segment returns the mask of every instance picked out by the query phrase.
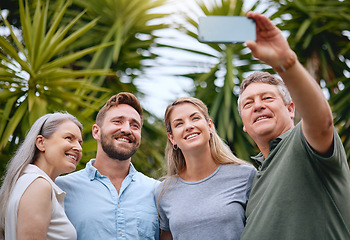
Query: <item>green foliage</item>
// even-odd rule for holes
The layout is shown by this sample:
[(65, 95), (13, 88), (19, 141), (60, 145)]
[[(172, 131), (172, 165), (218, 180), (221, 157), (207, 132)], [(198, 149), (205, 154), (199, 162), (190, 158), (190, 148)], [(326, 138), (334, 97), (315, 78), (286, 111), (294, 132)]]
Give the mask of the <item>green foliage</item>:
[[(150, 49), (171, 49), (177, 56), (184, 55), (183, 59), (171, 59), (171, 68), (184, 68), (188, 72), (178, 72), (173, 75), (187, 78), (193, 80), (194, 88), (189, 94), (201, 99), (207, 104), (220, 136), (229, 144), (234, 153), (245, 160), (249, 160), (249, 156), (257, 152), (257, 148), (247, 134), (242, 131), (242, 123), (237, 110), (237, 95), (240, 82), (252, 71), (259, 70), (272, 72), (271, 68), (252, 58), (248, 49), (242, 44), (200, 44), (200, 48), (177, 41), (175, 44), (170, 37), (162, 38), (154, 33), (158, 30), (171, 28), (168, 24), (164, 24), (167, 14), (161, 13), (159, 8), (168, 2), (164, 0), (74, 0), (70, 3), (63, 0), (52, 1), (35, 0), (9, 0), (1, 2), (0, 7), (11, 10), (7, 20), (2, 17), (2, 23), (11, 31), (8, 37), (0, 36), (0, 172), (4, 170), (6, 163), (24, 137), (33, 122), (40, 116), (48, 112), (64, 110), (76, 115), (84, 124), (84, 156), (77, 169), (83, 168), (88, 160), (95, 157), (96, 142), (91, 135), (91, 128), (97, 111), (111, 95), (123, 91), (132, 92), (141, 99), (144, 95), (133, 83), (133, 79), (142, 77), (146, 69), (151, 66), (148, 61), (158, 59), (158, 55)], [(329, 93), (336, 126), (343, 140), (348, 156), (350, 156), (350, 147), (349, 114), (347, 109), (350, 103), (349, 60), (350, 3), (346, 1), (314, 0), (277, 0), (263, 1), (257, 0), (250, 10), (254, 11), (257, 7), (276, 10), (271, 18), (278, 22), (281, 29), (289, 33), (288, 41), (304, 65)], [(141, 147), (133, 157), (133, 163), (137, 169), (152, 177), (158, 177), (164, 174), (164, 151), (166, 136), (163, 123), (147, 111), (145, 113)], [(213, 1), (195, 0), (195, 6), (184, 8), (182, 13), (175, 13), (178, 20), (175, 24), (178, 33), (197, 43), (198, 17), (208, 15), (242, 16), (246, 14), (243, 8), (244, 0), (219, 0)], [(16, 27), (22, 31), (18, 35)]]
[(281, 4), (277, 4), (278, 10), (271, 18), (277, 17), (283, 20), (279, 26), (282, 30), (286, 30), (290, 33), (288, 40), (291, 46), (296, 52), (299, 58), (318, 81), (323, 80), (330, 83), (343, 77), (343, 70), (350, 70), (344, 61), (344, 54), (349, 47), (349, 38), (343, 34), (350, 29), (350, 3), (347, 1), (311, 0), (300, 0), (296, 1), (273, 1)]
[[(348, 156), (350, 156), (350, 146), (349, 115), (347, 109), (350, 102), (349, 95), (349, 56), (350, 2), (344, 1), (314, 0), (276, 0), (266, 1), (262, 4), (257, 0), (250, 10), (254, 11), (257, 6), (266, 11), (276, 9), (270, 18), (278, 23), (279, 28), (289, 33), (288, 40), (292, 48), (297, 54), (300, 60), (307, 69), (330, 95), (330, 102), (334, 113), (336, 126), (343, 140)], [(242, 130), (242, 124), (236, 107), (238, 87), (242, 79), (253, 70), (266, 71), (273, 73), (270, 68), (253, 59), (247, 49), (241, 44), (214, 44), (210, 43), (202, 52), (190, 47), (178, 49), (189, 53), (201, 55), (204, 62), (185, 60), (181, 62), (181, 66), (192, 66), (196, 71), (181, 75), (193, 79), (195, 86), (193, 94), (203, 100), (209, 107), (213, 119), (220, 135), (229, 143), (232, 150), (241, 158), (248, 159), (250, 154), (257, 150), (251, 147), (255, 146)], [(193, 39), (197, 39), (198, 17), (208, 15), (246, 15), (242, 8), (244, 2), (239, 0), (233, 1), (224, 0), (211, 2), (200, 0), (196, 0), (196, 8), (184, 10), (183, 17), (185, 23), (178, 27), (179, 32), (184, 33)]]
[(349, 95), (350, 57), (350, 44), (349, 40), (350, 18), (350, 1), (310, 0), (284, 1), (276, 1), (271, 1), (273, 7), (277, 7), (278, 11), (271, 18), (278, 18), (282, 20), (279, 26), (282, 30), (286, 30), (290, 33), (288, 40), (291, 46), (296, 53), (303, 64), (319, 83), (326, 83), (325, 89), (330, 95), (330, 104), (332, 108), (336, 127), (343, 141), (347, 154), (349, 160), (350, 156), (350, 130), (349, 132), (350, 121), (348, 107), (350, 103)]
[[(157, 56), (149, 51), (157, 38), (152, 32), (167, 26), (163, 24), (153, 23), (149, 21), (165, 17), (167, 14), (161, 14), (155, 9), (165, 4), (166, 0), (131, 0), (127, 1), (121, 0), (91, 0), (87, 1), (73, 0), (75, 8), (69, 9), (68, 17), (65, 21), (69, 22), (71, 18), (76, 15), (80, 8), (86, 9), (87, 16), (81, 19), (75, 28), (80, 29), (80, 24), (84, 25), (94, 19), (99, 19), (95, 28), (93, 28), (88, 37), (75, 42), (73, 45), (82, 46), (90, 46), (99, 43), (105, 43), (112, 42), (113, 44), (107, 48), (98, 50), (95, 54), (88, 56), (78, 63), (81, 67), (111, 69), (117, 74), (106, 78), (98, 77), (89, 79), (89, 83), (101, 87), (110, 89), (110, 94), (105, 96), (98, 96), (97, 91), (77, 91), (76, 94), (81, 97), (88, 96), (98, 97), (101, 101), (105, 102), (110, 96), (122, 91), (131, 92), (141, 99), (143, 95), (133, 83), (134, 78), (142, 76), (145, 68), (147, 68), (146, 60), (152, 60)], [(136, 168), (151, 176), (158, 177), (164, 164), (163, 158), (166, 138), (166, 134), (162, 130), (160, 120), (146, 112), (145, 122), (143, 128), (143, 132), (142, 143), (137, 153), (133, 156), (132, 161)], [(90, 134), (85, 136), (85, 142), (90, 147), (84, 148), (84, 154), (85, 156), (81, 162), (82, 167), (90, 158), (95, 156), (96, 146), (95, 141)], [(90, 116), (96, 113), (88, 109), (84, 109), (83, 114)], [(90, 124), (87, 128), (91, 129)]]
[[(210, 114), (216, 126), (219, 135), (227, 142), (234, 153), (239, 157), (249, 161), (251, 155), (255, 154), (257, 150), (253, 142), (243, 130), (242, 122), (238, 112), (237, 103), (238, 91), (240, 83), (249, 73), (256, 69), (266, 70), (269, 71), (266, 67), (256, 60), (252, 59), (248, 49), (241, 43), (231, 44), (206, 43), (202, 51), (189, 47), (178, 47), (170, 44), (170, 46), (191, 54), (196, 56), (196, 60), (184, 59), (180, 63), (181, 66), (190, 66), (197, 71), (179, 75), (193, 79), (195, 88), (192, 94), (205, 102), (209, 108)], [(213, 15), (236, 16), (243, 16), (247, 13), (243, 10), (243, 0), (238, 0), (234, 1), (224, 0), (212, 2), (196, 0), (196, 6), (192, 8), (184, 9), (181, 15), (183, 23), (178, 26), (178, 31), (185, 34), (196, 42), (198, 38), (197, 30), (199, 17)], [(251, 10), (255, 9), (259, 2), (258, 0)]]
[[(139, 98), (143, 96), (131, 81), (135, 76), (142, 73), (144, 67), (143, 60), (155, 58), (153, 54), (148, 54), (150, 48), (154, 41), (153, 30), (163, 27), (163, 24), (148, 24), (148, 21), (165, 15), (149, 11), (161, 5), (166, 1), (161, 0), (129, 1), (118, 0), (106, 1), (80, 1), (68, 2), (60, 0), (51, 3), (39, 0), (27, 1), (19, 0), (19, 12), (10, 3), (13, 16), (8, 17), (13, 24), (19, 17), (21, 30), (20, 34), (15, 34), (16, 30), (2, 15), (3, 22), (10, 31), (10, 37), (0, 36), (0, 124), (0, 138), (1, 160), (0, 170), (4, 170), (7, 161), (14, 152), (30, 127), (36, 119), (47, 112), (60, 111), (67, 111), (77, 116), (84, 126), (83, 157), (77, 168), (82, 168), (89, 159), (95, 157), (96, 143), (91, 134), (91, 127), (97, 112), (110, 96), (122, 91), (134, 92)], [(160, 121), (147, 112), (143, 134), (143, 143), (139, 151), (133, 158), (134, 165), (149, 175), (157, 177), (162, 174), (164, 145), (166, 136), (162, 129)], [(138, 70), (136, 75), (134, 69)]]
[(331, 97), (330, 101), (334, 115), (334, 121), (337, 128), (338, 132), (341, 137), (346, 151), (349, 164), (350, 166), (350, 113), (349, 109), (350, 103), (350, 78), (344, 78), (344, 79), (336, 83), (338, 86), (341, 85), (342, 90), (335, 94)]
[[(20, 0), (19, 5), (23, 42), (17, 37), (8, 21), (1, 16), (4, 23), (10, 31), (10, 35), (8, 39), (0, 35), (0, 84), (1, 88), (0, 95), (0, 105), (3, 110), (0, 116), (1, 127), (0, 149), (4, 148), (10, 141), (14, 145), (23, 139), (26, 132), (36, 119), (46, 113), (61, 110), (66, 110), (79, 116), (68, 104), (85, 108), (91, 107), (85, 100), (74, 95), (75, 89), (85, 89), (104, 92), (109, 90), (90, 85), (84, 78), (86, 77), (112, 74), (106, 70), (73, 70), (66, 67), (84, 56), (108, 45), (99, 45), (77, 51), (72, 53), (64, 54), (64, 49), (77, 39), (82, 36), (96, 24), (96, 20), (92, 21), (70, 35), (66, 34), (84, 13), (82, 13), (72, 20), (70, 24), (65, 26), (60, 26), (60, 22), (69, 4), (69, 2), (55, 11), (56, 17), (48, 27), (48, 3), (43, 5), (38, 1), (32, 17), (28, 7)], [(88, 101), (97, 101), (97, 99), (89, 98)]]

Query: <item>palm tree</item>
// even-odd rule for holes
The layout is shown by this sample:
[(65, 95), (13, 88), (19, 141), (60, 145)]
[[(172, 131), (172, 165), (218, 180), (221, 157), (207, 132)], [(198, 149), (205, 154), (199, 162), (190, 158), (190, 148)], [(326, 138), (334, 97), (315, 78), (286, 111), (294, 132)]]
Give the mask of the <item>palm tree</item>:
[[(173, 59), (171, 64), (185, 67), (186, 69), (190, 69), (188, 73), (179, 74), (180, 76), (187, 77), (193, 80), (195, 87), (191, 94), (201, 99), (207, 104), (220, 136), (225, 139), (237, 156), (249, 160), (251, 154), (255, 153), (256, 149), (254, 144), (247, 134), (243, 132), (241, 119), (238, 113), (237, 102), (237, 94), (241, 80), (251, 72), (258, 69), (270, 71), (267, 66), (256, 60), (252, 59), (251, 54), (242, 43), (230, 44), (210, 43), (202, 44), (198, 43), (198, 22), (199, 17), (212, 15), (233, 16), (245, 16), (246, 12), (243, 9), (243, 0), (225, 0), (208, 2), (203, 0), (196, 0), (196, 6), (189, 5), (187, 9), (183, 10), (182, 19), (178, 20), (180, 22), (177, 28), (181, 34), (185, 34), (191, 41), (188, 47), (172, 44), (170, 47), (175, 47), (185, 53), (186, 58), (181, 59), (177, 62)], [(258, 0), (251, 10), (253, 10), (258, 6), (259, 2)], [(168, 47), (170, 46), (165, 44), (161, 47)], [(191, 56), (196, 56), (192, 60)]]
[[(12, 101), (19, 102), (23, 106), (19, 112), (23, 115), (23, 120), (16, 122), (12, 121), (14, 112), (9, 106), (10, 102), (0, 101), (0, 113), (4, 115), (2, 122), (11, 119), (8, 123), (15, 127), (16, 131), (1, 132), (4, 145), (1, 152), (3, 169), (8, 159), (23, 137), (30, 124), (26, 119), (34, 120), (40, 115), (48, 111), (61, 110), (67, 110), (84, 120), (84, 157), (77, 168), (82, 168), (89, 159), (95, 156), (96, 144), (90, 133), (96, 112), (110, 96), (118, 92), (125, 91), (132, 92), (142, 98), (142, 94), (133, 83), (133, 78), (142, 76), (143, 69), (148, 67), (144, 60), (156, 58), (148, 49), (154, 44), (155, 37), (152, 31), (165, 27), (163, 24), (148, 24), (152, 20), (166, 15), (151, 10), (164, 4), (166, 0), (123, 1), (119, 0), (105, 1), (77, 1), (70, 5), (66, 4), (64, 0), (57, 0), (54, 5), (42, 4), (39, 0), (35, 2), (26, 2), (26, 8), (20, 0), (21, 17), (23, 32), (29, 34), (29, 40), (34, 39), (39, 33), (44, 31), (50, 20), (54, 21), (43, 42), (52, 44), (48, 46), (39, 48), (46, 50), (46, 54), (52, 53), (45, 66), (53, 67), (51, 74), (43, 75), (38, 58), (31, 56), (29, 51), (29, 56), (15, 64), (18, 68), (10, 67), (13, 60), (20, 60), (21, 57), (13, 56), (3, 49), (3, 59), (8, 58), (7, 63), (2, 62), (4, 76), (1, 84), (8, 88), (6, 92), (0, 92), (4, 98), (13, 91), (11, 84), (17, 87), (17, 97)], [(143, 132), (142, 146), (133, 158), (133, 162), (136, 168), (142, 170), (149, 175), (157, 177), (162, 175), (165, 135), (161, 121), (146, 111)], [(35, 82), (34, 106), (29, 111), (22, 102), (33, 102), (23, 87), (8, 82), (16, 80), (29, 86), (29, 82)], [(27, 50), (28, 40), (24, 37), (24, 44), (20, 47), (14, 46), (9, 53), (20, 55)], [(22, 65), (32, 66), (34, 64), (38, 65), (37, 72), (29, 72)], [(11, 44), (3, 36), (2, 41), (10, 50)], [(52, 62), (59, 63), (61, 59), (68, 60), (60, 65), (49, 64)], [(61, 40), (65, 43), (60, 45), (59, 51), (53, 47), (59, 45)], [(10, 40), (17, 38), (12, 30)], [(105, 77), (111, 68), (115, 73)], [(43, 56), (43, 52), (35, 52), (36, 56)], [(58, 23), (64, 26), (64, 33), (63, 28), (57, 29)], [(13, 29), (9, 22), (5, 21), (8, 28)], [(102, 68), (106, 70), (82, 70)], [(9, 128), (1, 126), (3, 131)], [(25, 73), (25, 77), (17, 72)], [(33, 18), (29, 17), (33, 11)], [(15, 42), (21, 44), (20, 39)], [(12, 106), (19, 106), (14, 102)], [(16, 22), (15, 16), (12, 22)], [(82, 35), (88, 30), (88, 34)], [(27, 60), (33, 60), (33, 64)], [(63, 39), (66, 33), (67, 37)], [(55, 80), (51, 79), (56, 76)]]
[[(166, 4), (166, 0), (131, 0), (127, 1), (121, 0), (73, 0), (74, 8), (70, 9), (69, 16), (75, 16), (78, 8), (86, 9), (88, 15), (79, 23), (84, 25), (93, 19), (98, 18), (99, 20), (96, 27), (92, 30), (88, 37), (75, 43), (80, 46), (90, 46), (99, 43), (103, 43), (114, 42), (111, 46), (97, 51), (94, 55), (87, 56), (84, 62), (78, 64), (92, 68), (112, 69), (116, 74), (107, 78), (101, 77), (91, 78), (90, 82), (96, 86), (107, 88), (111, 90), (110, 95), (123, 91), (131, 92), (142, 99), (143, 93), (137, 88), (133, 82), (135, 78), (142, 78), (145, 70), (148, 66), (148, 62), (157, 56), (149, 50), (158, 38), (153, 32), (168, 26), (162, 22), (158, 20), (168, 16), (156, 9)], [(160, 120), (148, 112), (146, 112), (141, 146), (133, 158), (133, 163), (136, 168), (151, 176), (158, 177), (164, 173), (158, 169), (163, 169), (164, 164), (163, 160), (166, 136), (165, 131)], [(90, 136), (85, 141), (91, 146), (89, 155), (93, 157), (96, 146), (94, 139)], [(87, 91), (85, 90), (75, 93), (81, 96), (97, 96), (96, 91)], [(94, 114), (88, 108), (86, 114)], [(87, 158), (80, 162), (85, 163)], [(70, 17), (65, 20), (70, 22)], [(76, 27), (81, 28), (78, 24)]]
[(0, 35), (0, 83), (1, 87), (0, 94), (0, 105), (2, 110), (0, 114), (0, 147), (2, 156), (12, 152), (23, 138), (29, 128), (38, 117), (46, 113), (59, 110), (65, 110), (71, 112), (84, 122), (91, 121), (88, 117), (74, 111), (77, 107), (98, 109), (99, 99), (91, 97), (81, 98), (73, 94), (76, 89), (94, 90), (106, 94), (109, 90), (90, 84), (85, 78), (93, 76), (104, 76), (112, 74), (107, 70), (73, 70), (68, 67), (71, 63), (108, 45), (99, 45), (79, 50), (71, 53), (66, 53), (65, 49), (77, 39), (81, 37), (96, 24), (97, 20), (93, 20), (69, 35), (66, 34), (72, 27), (84, 14), (84, 11), (78, 15), (67, 25), (59, 25), (70, 3), (58, 6), (53, 13), (52, 22), (48, 22), (49, 16), (48, 4), (43, 5), (38, 1), (32, 17), (28, 7), (20, 0), (19, 7), (23, 41), (15, 33), (8, 21), (1, 15), (2, 20), (10, 31), (10, 35), (7, 39)]
[[(348, 33), (350, 21), (350, 3), (346, 1), (309, 0), (287, 1), (272, 0), (268, 1), (261, 1), (257, 0), (250, 10), (254, 11), (258, 7), (269, 13), (274, 12), (270, 18), (277, 21), (280, 28), (289, 32), (288, 40), (291, 46), (297, 53), (301, 61), (330, 96), (330, 100), (334, 113), (336, 125), (344, 142), (348, 155), (350, 155), (350, 131), (349, 114), (346, 107), (350, 104), (349, 91), (349, 67), (348, 63), (350, 46)], [(191, 66), (194, 70), (182, 75), (193, 79), (196, 87), (192, 94), (201, 98), (208, 104), (221, 136), (227, 140), (238, 156), (247, 159), (245, 152), (254, 152), (249, 146), (251, 143), (242, 132), (240, 119), (236, 110), (237, 88), (244, 75), (253, 70), (269, 71), (273, 73), (270, 68), (253, 60), (243, 45), (235, 44), (206, 44), (206, 48), (197, 51), (192, 43), (191, 47), (178, 47), (185, 52), (197, 54), (202, 56), (203, 61), (181, 61), (180, 66)], [(177, 29), (193, 39), (197, 40), (198, 17), (206, 15), (246, 15), (242, 9), (243, 1), (228, 1), (223, 0), (211, 2), (196, 0), (197, 8), (192, 8), (184, 13), (184, 23)], [(239, 153), (240, 149), (244, 153)]]
[(320, 0), (276, 1), (271, 1), (272, 6), (276, 7), (279, 10), (271, 17), (281, 19), (280, 28), (289, 32), (288, 40), (291, 46), (305, 67), (321, 85), (330, 96), (330, 103), (334, 114), (335, 122), (337, 128), (345, 146), (348, 158), (350, 155), (350, 125), (348, 107), (350, 103), (349, 95), (350, 89), (349, 75), (350, 69), (348, 62), (350, 58), (350, 50), (349, 36), (345, 34), (350, 30), (350, 1), (338, 1)]

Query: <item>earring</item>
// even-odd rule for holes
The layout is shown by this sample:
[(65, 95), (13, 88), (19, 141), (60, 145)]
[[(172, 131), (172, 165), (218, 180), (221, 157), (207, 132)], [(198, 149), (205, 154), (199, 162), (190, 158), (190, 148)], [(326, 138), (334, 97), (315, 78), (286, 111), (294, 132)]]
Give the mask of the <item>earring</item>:
[(175, 151), (178, 150), (178, 146), (176, 145), (177, 144), (173, 145), (173, 148)]

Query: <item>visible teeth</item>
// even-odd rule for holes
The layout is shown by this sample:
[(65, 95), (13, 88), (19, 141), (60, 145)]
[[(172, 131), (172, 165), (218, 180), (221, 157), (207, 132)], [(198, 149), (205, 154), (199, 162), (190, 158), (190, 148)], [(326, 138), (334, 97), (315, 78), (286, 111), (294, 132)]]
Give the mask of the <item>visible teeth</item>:
[(130, 142), (126, 139), (124, 138), (117, 138), (118, 141), (122, 141), (128, 143)]
[(269, 117), (263, 116), (262, 116), (258, 118), (257, 119), (256, 121), (262, 120), (263, 119), (267, 119)]
[(66, 156), (72, 159), (72, 160), (76, 161), (77, 157), (72, 155), (68, 155)]
[(198, 135), (199, 134), (193, 134), (189, 135), (186, 139), (189, 139)]

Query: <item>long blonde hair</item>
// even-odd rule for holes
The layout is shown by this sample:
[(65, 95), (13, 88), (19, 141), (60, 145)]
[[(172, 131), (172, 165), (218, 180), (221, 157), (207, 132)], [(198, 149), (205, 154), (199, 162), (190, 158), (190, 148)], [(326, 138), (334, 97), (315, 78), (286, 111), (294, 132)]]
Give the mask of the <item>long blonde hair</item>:
[[(209, 142), (211, 154), (216, 164), (249, 164), (249, 163), (235, 156), (232, 152), (228, 145), (220, 138), (215, 129), (214, 126)], [(168, 138), (165, 151), (165, 157), (167, 161), (167, 176), (169, 177), (177, 174), (185, 168), (186, 164), (184, 157), (180, 148), (175, 150), (170, 140)], [(168, 133), (172, 134), (172, 132), (170, 120), (170, 116), (173, 110), (178, 105), (184, 103), (189, 103), (195, 105), (200, 111), (204, 116), (208, 123), (210, 119), (207, 107), (201, 100), (193, 97), (181, 97), (176, 100), (166, 108), (164, 119), (166, 130)]]
[(13, 190), (15, 184), (21, 175), (22, 175), (25, 168), (36, 160), (39, 151), (35, 145), (36, 139), (38, 135), (42, 135), (46, 138), (50, 138), (57, 129), (62, 122), (69, 120), (75, 123), (79, 128), (81, 132), (83, 127), (83, 126), (74, 116), (68, 113), (55, 112), (55, 113), (45, 115), (36, 120), (36, 121), (31, 128), (28, 133), (22, 144), (20, 145), (12, 159), (10, 160), (8, 165), (6, 174), (3, 180), (3, 183), (0, 190), (0, 239), (4, 239), (5, 219), (8, 203), (11, 194)]

